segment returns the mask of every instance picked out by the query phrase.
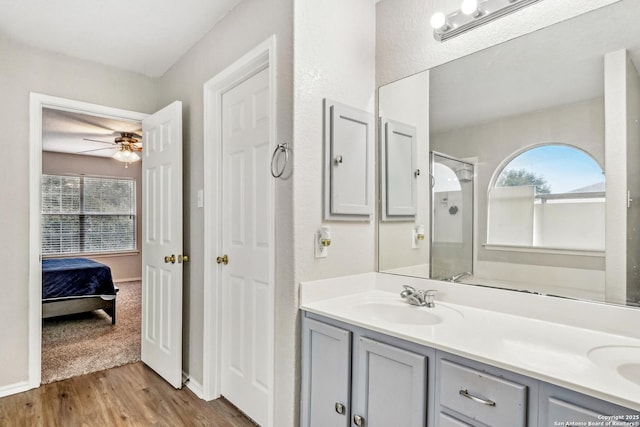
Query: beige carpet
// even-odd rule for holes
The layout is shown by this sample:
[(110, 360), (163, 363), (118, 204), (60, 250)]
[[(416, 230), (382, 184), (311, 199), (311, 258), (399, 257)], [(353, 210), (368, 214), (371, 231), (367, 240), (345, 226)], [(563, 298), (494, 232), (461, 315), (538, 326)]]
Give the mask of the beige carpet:
[(48, 383), (135, 362), (140, 361), (141, 311), (141, 282), (125, 282), (117, 284), (120, 289), (117, 299), (116, 325), (112, 325), (110, 317), (101, 310), (43, 320), (42, 351), (42, 383)]

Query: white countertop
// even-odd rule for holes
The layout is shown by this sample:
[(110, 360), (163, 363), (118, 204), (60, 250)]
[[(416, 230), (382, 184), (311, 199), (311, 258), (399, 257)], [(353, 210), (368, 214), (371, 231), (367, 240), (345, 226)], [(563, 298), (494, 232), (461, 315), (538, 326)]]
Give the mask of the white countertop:
[[(554, 321), (536, 319), (533, 314), (526, 312), (527, 301), (539, 305), (547, 302), (542, 298), (511, 292), (518, 301), (511, 300), (509, 295), (488, 289), (482, 290), (490, 293), (489, 298), (501, 297), (511, 307), (505, 311), (489, 310), (453, 302), (455, 292), (443, 292), (448, 298), (436, 299), (436, 306), (432, 308), (410, 306), (400, 298), (401, 284), (407, 283), (421, 289), (450, 285), (426, 280), (401, 278), (376, 280), (377, 273), (302, 283), (300, 290), (300, 309), (423, 345), (445, 351), (551, 383), (636, 410), (640, 410), (640, 338), (610, 331), (584, 327), (559, 321), (549, 314)], [(575, 311), (574, 316), (585, 316), (593, 326), (592, 315), (603, 315), (604, 308), (574, 301), (550, 301), (553, 309), (558, 304), (565, 304), (563, 308)], [(377, 304), (383, 304), (393, 313), (400, 309), (412, 310), (408, 323), (399, 323), (376, 313)], [(421, 322), (422, 310), (438, 316), (442, 321), (431, 325)], [(627, 376), (631, 370), (632, 381), (618, 372), (619, 365), (628, 365), (623, 371)], [(622, 311), (620, 320), (624, 321), (637, 314)], [(510, 313), (517, 304), (524, 315)], [(610, 308), (605, 317), (617, 312)], [(631, 327), (640, 329), (640, 323), (636, 323)], [(608, 317), (603, 323), (612, 322)]]

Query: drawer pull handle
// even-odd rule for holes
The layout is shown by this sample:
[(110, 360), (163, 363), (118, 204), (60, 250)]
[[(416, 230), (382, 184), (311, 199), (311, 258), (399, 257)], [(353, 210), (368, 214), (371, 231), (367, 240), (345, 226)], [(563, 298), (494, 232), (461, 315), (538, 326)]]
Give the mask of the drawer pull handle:
[(476, 402), (482, 404), (489, 406), (496, 406), (496, 404), (494, 401), (490, 400), (483, 399), (479, 397), (472, 395), (474, 394), (469, 393), (467, 389), (461, 389), (459, 392), (460, 395)]

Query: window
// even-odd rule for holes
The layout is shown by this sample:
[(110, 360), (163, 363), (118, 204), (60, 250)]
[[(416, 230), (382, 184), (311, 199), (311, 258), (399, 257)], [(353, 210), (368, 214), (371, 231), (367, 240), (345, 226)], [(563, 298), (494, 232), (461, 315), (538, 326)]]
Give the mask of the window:
[(605, 244), (605, 179), (602, 169), (590, 155), (579, 149), (563, 144), (549, 144), (528, 149), (511, 159), (499, 173), (489, 193), (489, 216), (487, 240), (488, 244), (599, 251), (603, 251)]
[(134, 179), (76, 176), (43, 175), (41, 185), (42, 227), (42, 254), (72, 254), (129, 251), (136, 249), (136, 183)]

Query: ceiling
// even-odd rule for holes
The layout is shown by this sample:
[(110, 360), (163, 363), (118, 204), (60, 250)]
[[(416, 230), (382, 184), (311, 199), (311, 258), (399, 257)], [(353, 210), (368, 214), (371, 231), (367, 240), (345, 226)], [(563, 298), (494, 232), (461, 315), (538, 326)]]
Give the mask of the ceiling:
[[(141, 134), (141, 124), (137, 122), (130, 122), (66, 111), (43, 108), (42, 129), (43, 134), (42, 145), (43, 151), (88, 155), (102, 157), (112, 157), (120, 148), (114, 142), (115, 137), (120, 136), (120, 132), (128, 132)], [(89, 141), (85, 139), (92, 139), (97, 141)]]
[(136, 72), (153, 77), (161, 76), (232, 9), (242, 0), (110, 0), (106, 1), (72, 0), (0, 0), (0, 33), (13, 39), (31, 46)]

